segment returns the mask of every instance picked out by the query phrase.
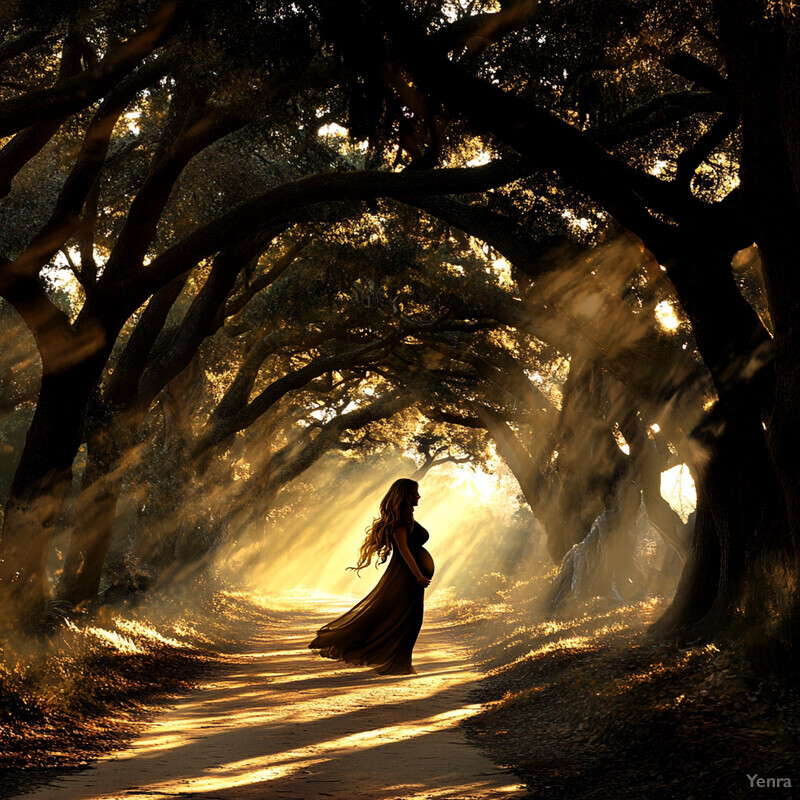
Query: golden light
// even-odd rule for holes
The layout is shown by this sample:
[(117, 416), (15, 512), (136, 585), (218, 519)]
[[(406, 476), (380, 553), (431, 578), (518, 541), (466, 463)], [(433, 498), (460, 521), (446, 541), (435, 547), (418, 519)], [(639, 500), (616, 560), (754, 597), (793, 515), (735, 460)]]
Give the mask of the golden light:
[(152, 626), (136, 620), (126, 619), (119, 617), (114, 620), (115, 626), (122, 631), (130, 636), (134, 636), (173, 647), (182, 648), (191, 647), (191, 645), (173, 638), (167, 637), (162, 634)]
[[(377, 514), (381, 498), (395, 478), (413, 473), (415, 466), (408, 458), (401, 463), (387, 463), (384, 469), (371, 471), (356, 493), (333, 496), (328, 502), (280, 520), (280, 526), (270, 531), (267, 548), (261, 532), (253, 536), (252, 543), (232, 552), (221, 552), (218, 567), (234, 581), (243, 581), (248, 590), (268, 593), (272, 602), (280, 602), (280, 593), (305, 593), (309, 598), (362, 597), (377, 583), (386, 564), (378, 569), (371, 565), (357, 574), (347, 569), (355, 564), (365, 530)], [(427, 548), (435, 560), (436, 570), (428, 596), (452, 586), (466, 585), (471, 571), (483, 569), (506, 540), (497, 531), (509, 531), (516, 505), (505, 501), (519, 492), (516, 481), (500, 459), (489, 467), (493, 472), (447, 463), (429, 472), (420, 482), (421, 500), (415, 517), (431, 533)], [(320, 474), (319, 483), (325, 484), (332, 476)]]
[(669, 164), (668, 161), (658, 159), (655, 163), (653, 167), (651, 168), (650, 173), (657, 177), (661, 176), (665, 171)]
[(128, 655), (137, 655), (146, 652), (135, 643), (132, 639), (100, 627), (90, 627), (85, 629), (85, 633), (100, 640), (105, 644), (110, 645), (120, 653)]
[(486, 151), (482, 151), (476, 156), (472, 158), (466, 162), (466, 166), (470, 167), (479, 166), (485, 165), (491, 161), (491, 154)]
[(615, 427), (612, 432), (617, 445), (621, 451), (627, 455), (631, 454), (630, 453), (630, 447), (619, 428)]
[(331, 122), (322, 126), (318, 130), (318, 136), (323, 137), (329, 136), (336, 137), (342, 137), (347, 136), (348, 132), (347, 129), (335, 122)]
[(688, 468), (685, 464), (680, 464), (661, 473), (661, 494), (664, 498), (681, 517), (685, 523), (691, 513), (696, 508), (697, 498), (695, 485)]
[(586, 232), (595, 230), (597, 226), (597, 223), (585, 217), (579, 217), (571, 210), (563, 210), (561, 217), (567, 220), (571, 228), (576, 232)]
[(478, 752), (471, 751), (457, 726), (481, 709), (470, 693), (478, 677), (449, 617), (432, 608), (414, 651), (418, 675), (378, 676), (367, 670), (321, 659), (305, 646), (317, 625), (342, 610), (342, 598), (327, 603), (298, 594), (283, 597), (284, 614), (256, 638), (261, 646), (236, 656), (237, 669), (204, 686), (202, 693), (183, 697), (126, 750), (92, 769), (90, 793), (79, 782), (66, 779), (44, 789), (40, 796), (69, 800), (110, 800), (126, 795), (135, 786), (136, 796), (148, 800), (166, 796), (234, 791), (248, 797), (278, 796), (285, 792), (305, 797), (347, 796), (354, 788), (376, 800), (399, 798), (483, 798), (521, 795), (525, 789), (512, 774), (500, 769)]
[(498, 277), (498, 283), (502, 286), (510, 286), (513, 282), (512, 275), (511, 264), (508, 260), (501, 256), (493, 259), (492, 264), (493, 273)]
[(122, 115), (129, 132), (135, 135), (139, 135), (140, 129), (138, 122), (141, 117), (141, 112), (138, 110), (132, 110)]
[(661, 327), (668, 331), (676, 330), (681, 323), (673, 305), (669, 301), (665, 300), (657, 304), (655, 308), (655, 313), (656, 319)]

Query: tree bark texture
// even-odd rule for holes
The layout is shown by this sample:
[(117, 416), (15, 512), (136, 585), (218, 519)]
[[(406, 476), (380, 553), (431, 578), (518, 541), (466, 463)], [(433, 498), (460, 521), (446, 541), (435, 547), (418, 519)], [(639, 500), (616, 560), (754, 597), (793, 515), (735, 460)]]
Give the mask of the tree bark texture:
[(797, 235), (797, 221), (800, 217), (800, 103), (797, 96), (797, 82), (800, 75), (800, 47), (794, 18), (778, 12), (767, 20), (760, 4), (749, 0), (715, 3), (725, 55), (742, 113), (742, 155), (741, 180), (747, 209), (755, 221), (756, 239), (762, 260), (768, 303), (774, 331), (775, 370), (774, 403), (766, 420), (769, 451), (779, 480), (790, 526), (795, 572), (800, 561), (800, 388), (800, 241)]
[(104, 349), (62, 372), (43, 375), (38, 402), (18, 467), (11, 485), (7, 501), (0, 550), (0, 603), (4, 622), (32, 628), (41, 617), (49, 594), (46, 570), (46, 563), (54, 524), (65, 494), (70, 489), (72, 463), (81, 442), (85, 409), (108, 352)]

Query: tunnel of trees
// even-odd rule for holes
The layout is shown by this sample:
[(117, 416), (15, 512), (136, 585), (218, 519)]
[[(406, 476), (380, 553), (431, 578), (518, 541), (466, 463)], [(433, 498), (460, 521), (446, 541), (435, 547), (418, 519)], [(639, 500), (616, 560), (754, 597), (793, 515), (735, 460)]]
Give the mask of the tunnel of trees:
[[(20, 2), (0, 10), (0, 269), (4, 512), (0, 548), (0, 601), (4, 626), (36, 628), (54, 605), (85, 608), (112, 581), (145, 586), (196, 562), (241, 531), (246, 516), (263, 520), (289, 484), (322, 458), (365, 458), (388, 441), (416, 451), (422, 475), (442, 462), (484, 464), (495, 452), (510, 468), (554, 563), (563, 565), (551, 592), (554, 605), (603, 545), (626, 554), (641, 511), (683, 571), (673, 602), (654, 628), (658, 636), (701, 636), (744, 623), (791, 654), (797, 622), (797, 562), (800, 539), (800, 334), (797, 220), (800, 200), (800, 115), (796, 107), (799, 21), (781, 2), (582, 2), (571, 0), (451, 3), (338, 0), (195, 2)], [(689, 527), (661, 496), (659, 476), (674, 464), (686, 464), (697, 486), (697, 511)], [(56, 581), (48, 564), (55, 535), (70, 541)], [(122, 530), (130, 543), (123, 561), (108, 556)]]

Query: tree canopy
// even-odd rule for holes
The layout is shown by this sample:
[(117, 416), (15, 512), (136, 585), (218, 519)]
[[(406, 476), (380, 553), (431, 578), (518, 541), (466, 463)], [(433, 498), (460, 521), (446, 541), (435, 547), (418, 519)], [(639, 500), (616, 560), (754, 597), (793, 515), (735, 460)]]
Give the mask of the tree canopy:
[[(128, 572), (155, 578), (240, 535), (244, 500), (252, 517), (270, 514), (288, 485), (321, 458), (368, 459), (386, 447), (415, 455), (421, 475), (441, 463), (508, 464), (564, 578), (589, 536), (625, 543), (640, 510), (684, 568), (674, 603), (656, 627), (663, 633), (710, 632), (743, 619), (789, 648), (795, 625), (798, 539), (797, 303), (794, 221), (797, 213), (797, 114), (792, 101), (797, 21), (781, 4), (618, 2), (348, 2), (117, 3), (77, 0), (67, 4), (11, 3), (0, 14), (0, 320), (10, 345), (2, 355), (5, 505), (0, 552), (0, 589), (6, 624), (36, 626), (53, 591), (74, 607), (91, 602), (123, 569), (107, 560), (125, 529)], [(697, 518), (689, 528), (661, 495), (660, 474), (677, 463), (688, 465), (698, 489)], [(54, 533), (71, 543), (57, 582), (47, 567)], [(177, 503), (192, 511), (177, 523), (169, 517)]]

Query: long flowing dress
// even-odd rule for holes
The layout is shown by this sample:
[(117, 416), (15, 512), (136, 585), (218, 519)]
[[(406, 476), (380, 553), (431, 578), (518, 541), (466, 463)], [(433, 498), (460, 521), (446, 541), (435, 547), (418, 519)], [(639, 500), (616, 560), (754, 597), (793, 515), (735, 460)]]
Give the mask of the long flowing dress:
[[(424, 591), (396, 546), (393, 546), (389, 564), (375, 588), (362, 600), (345, 614), (321, 628), (308, 647), (320, 651), (321, 656), (361, 666), (370, 666), (381, 674), (407, 674), (416, 672), (412, 666), (412, 651), (422, 625), (424, 605)], [(407, 537), (408, 547), (422, 573), (430, 578), (433, 574), (433, 560), (423, 546), (429, 537), (428, 531), (415, 521)]]

